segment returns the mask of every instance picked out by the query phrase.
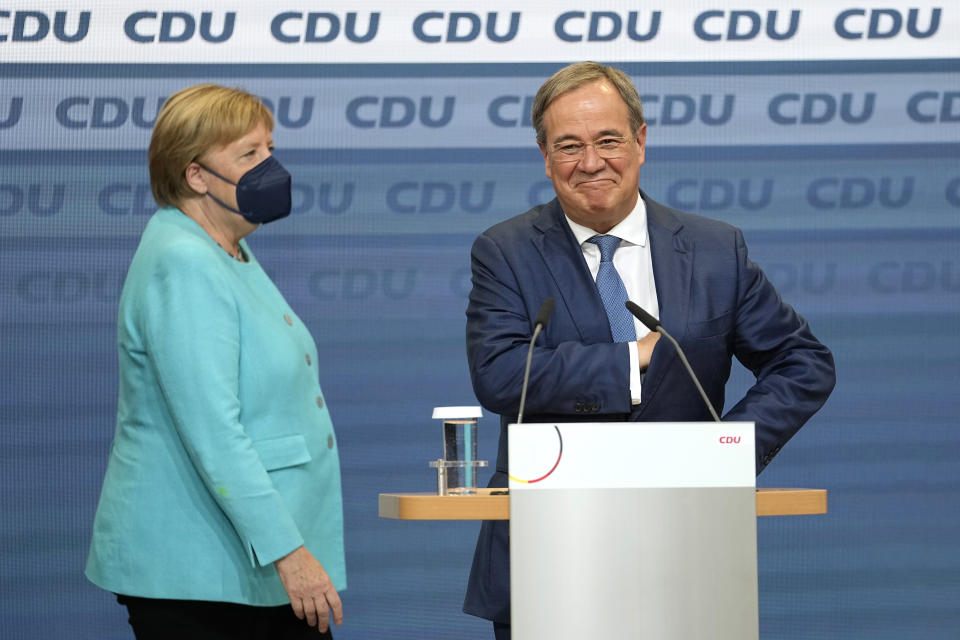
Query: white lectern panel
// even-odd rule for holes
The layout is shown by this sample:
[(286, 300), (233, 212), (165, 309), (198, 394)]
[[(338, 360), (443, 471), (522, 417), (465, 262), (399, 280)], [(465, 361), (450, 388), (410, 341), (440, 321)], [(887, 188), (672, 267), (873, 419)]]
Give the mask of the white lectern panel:
[(752, 423), (558, 423), (509, 426), (512, 623), (514, 640), (558, 640), (578, 638), (682, 640), (749, 640), (758, 638), (754, 437)]

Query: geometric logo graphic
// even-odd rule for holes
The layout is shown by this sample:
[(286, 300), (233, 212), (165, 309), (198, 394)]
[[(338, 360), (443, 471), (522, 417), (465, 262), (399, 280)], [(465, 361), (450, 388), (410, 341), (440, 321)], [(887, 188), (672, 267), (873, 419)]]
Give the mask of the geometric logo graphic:
[(558, 438), (558, 452), (556, 460), (553, 465), (544, 475), (528, 480), (518, 478), (510, 474), (509, 477), (512, 481), (528, 484), (537, 483), (549, 477), (557, 468), (562, 457), (563, 445), (562, 436), (558, 427), (554, 425)]

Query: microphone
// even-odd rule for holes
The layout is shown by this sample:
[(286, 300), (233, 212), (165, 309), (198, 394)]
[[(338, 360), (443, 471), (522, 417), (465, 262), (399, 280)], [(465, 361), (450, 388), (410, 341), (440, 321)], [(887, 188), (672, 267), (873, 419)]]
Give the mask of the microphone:
[(700, 394), (714, 420), (719, 423), (721, 421), (716, 412), (688, 361), (682, 349), (676, 340), (664, 329), (659, 321), (643, 309), (633, 302), (628, 300), (625, 304), (627, 309), (645, 326), (652, 332), (657, 332), (668, 339), (672, 344), (676, 350), (682, 362)]
[(541, 306), (535, 319), (534, 325), (535, 333), (538, 329), (542, 329), (546, 327), (554, 309), (554, 299), (551, 297), (546, 298)]
[(532, 353), (534, 344), (541, 331), (546, 327), (554, 309), (554, 301), (553, 297), (547, 297), (542, 304), (534, 321), (534, 331), (531, 338), (527, 355), (517, 422), (517, 424), (522, 424), (522, 418), (525, 404), (527, 389), (532, 361)]

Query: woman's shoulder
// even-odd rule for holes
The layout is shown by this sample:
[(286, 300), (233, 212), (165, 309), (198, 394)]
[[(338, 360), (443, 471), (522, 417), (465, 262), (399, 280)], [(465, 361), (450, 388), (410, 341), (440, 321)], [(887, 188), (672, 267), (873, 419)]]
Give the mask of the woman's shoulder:
[(205, 237), (194, 232), (184, 221), (194, 222), (175, 209), (160, 209), (149, 221), (143, 233), (127, 273), (123, 296), (128, 303), (141, 304), (144, 298), (161, 291), (193, 290), (199, 287), (212, 291), (228, 289), (230, 278), (223, 271), (222, 261), (218, 259), (216, 245)]
[(169, 263), (174, 266), (181, 264), (192, 265), (217, 262), (217, 248), (202, 229), (191, 219), (177, 209), (171, 207), (158, 210), (151, 218), (142, 236), (138, 252), (149, 256), (149, 262)]

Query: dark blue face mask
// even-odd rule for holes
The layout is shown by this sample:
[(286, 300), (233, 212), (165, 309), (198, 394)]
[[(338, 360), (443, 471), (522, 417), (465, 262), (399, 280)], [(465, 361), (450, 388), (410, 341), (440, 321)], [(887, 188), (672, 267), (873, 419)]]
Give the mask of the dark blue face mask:
[(272, 155), (242, 175), (238, 182), (234, 183), (216, 172), (201, 164), (202, 168), (223, 181), (236, 186), (236, 197), (238, 209), (233, 208), (214, 196), (209, 191), (205, 194), (225, 208), (240, 215), (253, 224), (265, 224), (289, 215), (292, 207), (291, 186), (291, 175)]

